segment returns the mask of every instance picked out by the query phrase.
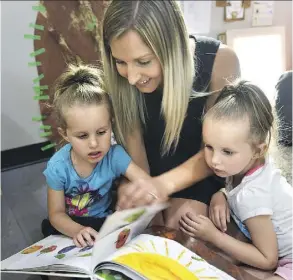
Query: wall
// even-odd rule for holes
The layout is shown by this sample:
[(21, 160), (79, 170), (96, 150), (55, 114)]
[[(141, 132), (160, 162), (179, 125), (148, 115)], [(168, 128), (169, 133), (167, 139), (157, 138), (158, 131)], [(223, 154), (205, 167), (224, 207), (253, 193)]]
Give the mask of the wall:
[(33, 79), (37, 77), (37, 71), (35, 67), (28, 67), (28, 62), (32, 60), (29, 55), (33, 50), (33, 41), (24, 39), (24, 34), (33, 34), (33, 29), (28, 27), (30, 22), (34, 23), (36, 16), (36, 12), (32, 10), (32, 6), (36, 4), (36, 1), (1, 1), (1, 23), (2, 27), (1, 34), (1, 90), (2, 97), (1, 108), (1, 151), (42, 142), (46, 140), (39, 137), (39, 124), (32, 121), (32, 117), (40, 114), (38, 104), (33, 98)]
[[(32, 116), (39, 115), (39, 110), (38, 103), (33, 100), (32, 80), (37, 77), (37, 72), (35, 68), (26, 66), (31, 59), (29, 56), (33, 49), (33, 41), (23, 39), (24, 34), (32, 34), (33, 30), (28, 26), (30, 22), (34, 22), (36, 14), (31, 8), (37, 1), (1, 1), (2, 8), (1, 17), (2, 28), (1, 37), (2, 41), (1, 46), (1, 75), (2, 85), (1, 83), (2, 102), (1, 107), (2, 131), (1, 142), (2, 140), (1, 151), (5, 150), (42, 142), (45, 140), (39, 137), (39, 124), (31, 121)], [(287, 68), (291, 70), (292, 64), (292, 1), (275, 1), (274, 25), (286, 25)], [(223, 21), (224, 13), (223, 8), (216, 7), (215, 1), (213, 0), (211, 14), (211, 30), (207, 35), (214, 37), (228, 29), (248, 28), (251, 27), (251, 18), (252, 8), (246, 9), (245, 20), (232, 23), (226, 23)]]
[[(286, 26), (286, 48), (287, 66), (287, 70), (292, 69), (292, 1), (274, 1), (274, 9), (273, 26)], [(218, 34), (224, 32), (229, 29), (233, 29), (248, 28), (252, 27), (252, 7), (245, 9), (245, 20), (232, 22), (224, 22), (224, 8), (218, 7), (217, 8), (214, 0), (212, 4), (211, 15), (211, 20), (210, 31), (207, 35), (216, 38)]]

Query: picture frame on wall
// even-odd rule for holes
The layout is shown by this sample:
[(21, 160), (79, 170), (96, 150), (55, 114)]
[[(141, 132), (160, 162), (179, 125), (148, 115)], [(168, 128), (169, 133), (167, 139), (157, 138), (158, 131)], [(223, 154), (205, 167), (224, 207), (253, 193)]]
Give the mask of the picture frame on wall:
[(224, 13), (224, 21), (227, 22), (237, 21), (244, 20), (245, 18), (245, 9), (243, 6), (243, 1), (227, 1), (228, 6), (224, 7), (225, 12)]
[[(217, 0), (216, 3), (216, 7), (226, 7), (226, 6), (230, 4), (226, 2), (230, 2), (231, 1)], [(251, 5), (251, 0), (243, 0), (242, 3), (243, 7), (245, 8), (249, 8)]]
[(217, 0), (216, 3), (216, 7), (226, 7), (227, 5), (227, 1), (219, 0)]
[(242, 1), (244, 3), (242, 4), (244, 8), (249, 8), (251, 5), (251, 0), (246, 0)]
[(223, 33), (219, 33), (217, 36), (217, 39), (223, 43), (224, 44), (228, 43), (227, 42), (226, 38), (226, 34), (224, 31)]

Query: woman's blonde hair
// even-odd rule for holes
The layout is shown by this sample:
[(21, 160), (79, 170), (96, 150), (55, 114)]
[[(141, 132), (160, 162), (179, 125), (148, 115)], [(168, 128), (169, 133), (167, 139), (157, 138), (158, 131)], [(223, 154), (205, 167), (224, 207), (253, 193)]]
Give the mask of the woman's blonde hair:
[(104, 16), (102, 30), (102, 38), (101, 51), (105, 74), (105, 82), (109, 93), (111, 94), (114, 111), (116, 127), (116, 141), (126, 147), (126, 135), (131, 134), (135, 126), (139, 128), (141, 124), (145, 124), (145, 113), (144, 100), (142, 95), (135, 86), (130, 85), (126, 79), (120, 76), (116, 68), (115, 61), (112, 56), (110, 46), (111, 42), (114, 38), (118, 38), (130, 30), (137, 32), (145, 43), (153, 52), (160, 62), (163, 74), (163, 96), (161, 108), (161, 113), (164, 117), (166, 125), (163, 139), (162, 140), (162, 154), (168, 153), (171, 149), (175, 151), (179, 140), (182, 127), (185, 118), (189, 100), (192, 92), (192, 87), (194, 75), (194, 62), (190, 46), (188, 34), (180, 7), (178, 1), (157, 1), (153, 0), (143, 1), (114, 1), (109, 4)]
[(101, 70), (93, 66), (87, 65), (69, 65), (65, 72), (57, 79), (55, 83), (53, 88), (54, 92), (53, 109), (56, 117), (57, 125), (64, 130), (67, 128), (66, 119), (64, 115), (64, 110), (73, 106), (78, 105), (97, 105), (104, 104), (108, 107), (110, 118), (112, 118), (112, 111), (110, 99), (104, 88), (104, 85)]

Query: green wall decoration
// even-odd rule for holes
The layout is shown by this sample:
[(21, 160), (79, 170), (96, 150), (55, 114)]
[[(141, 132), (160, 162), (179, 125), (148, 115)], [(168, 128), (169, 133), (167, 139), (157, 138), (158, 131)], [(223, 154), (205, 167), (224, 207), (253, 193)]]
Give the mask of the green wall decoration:
[(32, 121), (40, 122), (40, 136), (48, 139), (51, 143), (42, 148), (43, 151), (48, 149), (57, 148), (62, 139), (58, 133), (54, 114), (52, 110), (53, 93), (51, 89), (55, 81), (58, 77), (65, 69), (68, 63), (77, 63), (82, 62), (88, 64), (100, 64), (100, 57), (99, 44), (101, 36), (100, 29), (100, 25), (104, 12), (106, 6), (109, 1), (39, 1), (38, 5), (33, 5), (32, 8), (36, 13), (36, 19), (29, 23), (29, 27), (32, 28), (33, 34), (25, 34), (24, 38), (28, 40), (33, 40), (34, 47), (34, 51), (28, 55), (31, 59), (28, 63), (28, 67), (36, 67), (38, 75), (33, 81), (34, 98), (39, 104), (41, 115), (32, 117)]

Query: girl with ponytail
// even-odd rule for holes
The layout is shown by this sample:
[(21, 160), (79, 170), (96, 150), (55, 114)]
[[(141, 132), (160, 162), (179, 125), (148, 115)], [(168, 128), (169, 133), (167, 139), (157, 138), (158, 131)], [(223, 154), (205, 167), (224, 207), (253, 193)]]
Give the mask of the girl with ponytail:
[[(48, 209), (49, 219), (44, 220), (42, 224), (42, 231), (45, 236), (60, 233), (72, 237), (76, 246), (81, 247), (92, 245), (106, 216), (110, 214), (112, 201), (111, 188), (114, 180), (122, 175), (131, 181), (149, 176), (135, 164), (120, 145), (111, 145), (111, 137), (114, 117), (109, 96), (104, 88), (102, 72), (95, 67), (82, 65), (78, 66), (70, 65), (66, 72), (64, 72), (56, 82), (53, 106), (55, 112), (59, 132), (66, 143), (61, 149), (57, 151), (49, 161), (44, 172), (48, 187)], [(153, 199), (150, 194), (149, 200)]]
[[(204, 216), (193, 213), (185, 213), (180, 222), (182, 231), (193, 237), (203, 239), (213, 244), (240, 262), (265, 270), (271, 270), (277, 268), (275, 275), (272, 279), (281, 279), (292, 280), (292, 188), (276, 167), (268, 153), (274, 121), (272, 109), (269, 101), (263, 91), (255, 85), (244, 81), (240, 81), (234, 84), (224, 87), (219, 95), (215, 104), (204, 116), (203, 125), (203, 136), (205, 160), (217, 176), (226, 178), (226, 188), (213, 196), (222, 195), (224, 200), (228, 202), (227, 207), (222, 207), (226, 203), (219, 203), (210, 208), (210, 219)], [(246, 243), (238, 240), (226, 234), (226, 224), (229, 220), (230, 214), (242, 232), (252, 243)]]

